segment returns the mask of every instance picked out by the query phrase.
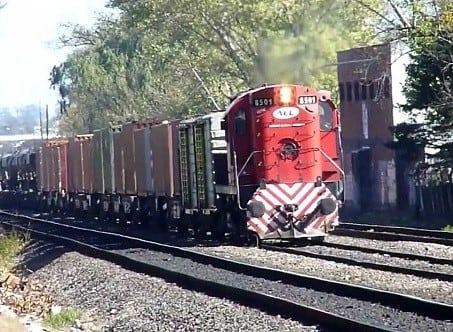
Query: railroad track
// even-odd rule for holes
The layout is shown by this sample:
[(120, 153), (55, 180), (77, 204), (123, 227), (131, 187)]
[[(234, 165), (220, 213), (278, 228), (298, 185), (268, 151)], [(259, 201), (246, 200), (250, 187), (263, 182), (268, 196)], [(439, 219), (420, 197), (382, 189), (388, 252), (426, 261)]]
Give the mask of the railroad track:
[(374, 248), (355, 245), (331, 242), (326, 241), (322, 243), (322, 246), (332, 248), (344, 250), (358, 251), (366, 253), (384, 255), (411, 260), (415, 260), (426, 261), (432, 264), (447, 265), (453, 265), (453, 259), (444, 258), (427, 255), (422, 255), (405, 252), (396, 251), (392, 250), (386, 250)]
[(345, 223), (342, 223), (331, 233), (335, 235), (355, 237), (391, 241), (403, 241), (426, 242), (447, 245), (453, 245), (453, 233), (441, 231), (422, 229), (411, 228), (391, 226), (386, 226), (366, 224)]
[[(267, 250), (292, 254), (313, 258), (332, 261), (338, 263), (363, 267), (377, 270), (416, 276), (429, 279), (435, 279), (452, 282), (453, 280), (453, 274), (420, 269), (388, 264), (374, 262), (360, 259), (355, 259), (336, 255), (314, 252), (309, 246), (305, 249), (300, 247), (296, 248), (291, 248), (273, 245), (261, 245), (261, 248)], [(434, 257), (428, 257), (431, 259), (441, 260), (444, 264), (453, 265), (453, 260), (442, 259)], [(410, 258), (422, 261), (426, 260), (427, 256), (418, 255), (414, 255)], [(378, 254), (385, 255), (391, 252), (380, 250)], [(351, 250), (350, 246), (342, 245), (343, 249)], [(398, 253), (400, 258), (406, 258), (403, 253)], [(371, 250), (367, 252), (377, 253), (375, 252), (379, 250)], [(361, 246), (359, 250), (363, 249)]]
[[(395, 327), (401, 330), (401, 326), (410, 326), (409, 331), (416, 327), (414, 322), (429, 322), (436, 325), (438, 331), (452, 329), (453, 325), (449, 320), (453, 317), (453, 306), (406, 295), (360, 286), (243, 263), (208, 255), (177, 247), (122, 235), (83, 228), (25, 216), (3, 213), (3, 217), (10, 221), (1, 221), (3, 225), (18, 228), (49, 240), (70, 246), (85, 254), (113, 262), (134, 271), (157, 276), (185, 287), (206, 293), (212, 296), (223, 297), (273, 314), (277, 314), (297, 320), (314, 321), (324, 327), (335, 330), (390, 331)], [(238, 280), (248, 287), (237, 287)], [(61, 235), (71, 231), (71, 238)], [(313, 301), (317, 306), (304, 304)], [(356, 318), (361, 315), (366, 315), (360, 321)], [(214, 277), (209, 280), (210, 272)]]

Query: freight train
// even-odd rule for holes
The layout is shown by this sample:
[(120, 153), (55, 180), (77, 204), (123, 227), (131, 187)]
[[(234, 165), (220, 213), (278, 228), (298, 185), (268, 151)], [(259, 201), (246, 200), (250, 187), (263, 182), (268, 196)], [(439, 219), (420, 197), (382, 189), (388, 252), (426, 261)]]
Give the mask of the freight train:
[(1, 204), (6, 207), (16, 206), (56, 213), (114, 221), (121, 223), (145, 225), (155, 223), (165, 229), (171, 228), (186, 236), (210, 236), (218, 238), (248, 239), (257, 242), (269, 239), (300, 239), (322, 240), (339, 222), (339, 208), (342, 203), (344, 174), (342, 170), (342, 153), (340, 137), (340, 116), (329, 92), (300, 85), (266, 85), (240, 93), (233, 98), (226, 109), (189, 119), (161, 121), (137, 121), (96, 130), (91, 134), (34, 142), (28, 149), (1, 157)]

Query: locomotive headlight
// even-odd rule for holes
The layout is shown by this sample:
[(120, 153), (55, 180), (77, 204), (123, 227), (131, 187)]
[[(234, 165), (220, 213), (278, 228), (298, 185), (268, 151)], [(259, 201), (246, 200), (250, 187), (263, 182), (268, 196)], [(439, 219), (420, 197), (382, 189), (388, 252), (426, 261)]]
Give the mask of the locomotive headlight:
[(283, 87), (281, 88), (280, 89), (280, 102), (283, 104), (287, 104), (291, 103), (292, 99), (292, 88), (290, 87)]

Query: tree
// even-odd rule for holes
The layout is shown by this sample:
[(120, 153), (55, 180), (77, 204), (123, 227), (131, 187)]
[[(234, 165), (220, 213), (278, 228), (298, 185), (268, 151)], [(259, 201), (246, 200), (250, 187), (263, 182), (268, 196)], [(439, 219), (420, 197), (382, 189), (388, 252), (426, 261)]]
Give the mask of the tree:
[(439, 1), (430, 2), (435, 7), (425, 8), (420, 0), (419, 5), (413, 11), (411, 25), (400, 35), (410, 47), (410, 63), (407, 68), (408, 79), (403, 90), (408, 101), (403, 107), (404, 111), (411, 115), (413, 123), (423, 123), (423, 127), (415, 126), (400, 126), (394, 129), (396, 136), (396, 142), (407, 142), (406, 148), (410, 151), (414, 142), (436, 150), (436, 154), (427, 154), (443, 163), (451, 163), (453, 159), (453, 137), (451, 133), (453, 128), (453, 6), (449, 2)]
[[(336, 91), (336, 50), (368, 41), (374, 35), (373, 26), (378, 17), (359, 4), (347, 1), (325, 0), (314, 0), (304, 1), (288, 0), (277, 2), (268, 0), (248, 1), (228, 0), (221, 3), (205, 0), (195, 2), (187, 0), (112, 0), (109, 6), (120, 12), (116, 19), (101, 18), (92, 30), (74, 26), (62, 38), (63, 45), (77, 46), (76, 51), (70, 55), (65, 63), (55, 66), (51, 76), (51, 85), (59, 91), (64, 105), (68, 105), (64, 116), (67, 127), (85, 128), (89, 131), (110, 122), (152, 117), (180, 117), (206, 113), (216, 107), (214, 100), (223, 107), (228, 101), (230, 96), (242, 90), (264, 83), (302, 83)], [(373, 8), (379, 9), (383, 0), (369, 0)]]

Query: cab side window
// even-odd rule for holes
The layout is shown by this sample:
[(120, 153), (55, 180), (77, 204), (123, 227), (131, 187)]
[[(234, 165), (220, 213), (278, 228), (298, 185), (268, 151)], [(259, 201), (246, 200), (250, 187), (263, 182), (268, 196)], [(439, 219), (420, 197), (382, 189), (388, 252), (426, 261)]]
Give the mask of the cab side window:
[(240, 109), (237, 114), (235, 118), (235, 134), (238, 135), (244, 135), (246, 132), (246, 115), (244, 110)]
[(328, 131), (332, 129), (332, 110), (330, 106), (327, 102), (323, 101), (319, 101), (319, 106), (320, 126), (321, 131)]

